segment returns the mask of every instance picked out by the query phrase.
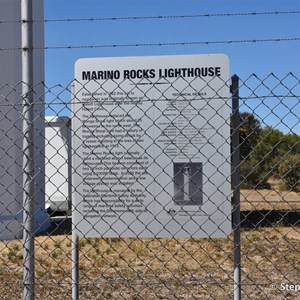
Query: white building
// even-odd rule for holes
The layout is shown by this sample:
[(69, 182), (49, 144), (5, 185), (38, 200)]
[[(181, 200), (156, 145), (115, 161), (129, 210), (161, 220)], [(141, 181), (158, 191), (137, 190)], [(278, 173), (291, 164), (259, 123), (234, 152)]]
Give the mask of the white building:
[(46, 202), (46, 209), (51, 211), (62, 212), (68, 212), (71, 208), (71, 131), (70, 124), (72, 120), (68, 117), (47, 116), (46, 119), (45, 138), (45, 155), (46, 159), (45, 166), (46, 184), (45, 182)]
[[(22, 126), (21, 87), (22, 73), (21, 50), (4, 50), (0, 52), (0, 239), (13, 239), (22, 237), (23, 199), (22, 180)], [(36, 232), (46, 229), (50, 223), (48, 215), (45, 210), (45, 201), (44, 152), (44, 112), (43, 97), (44, 89), (42, 84), (37, 84), (44, 81), (44, 50), (34, 50), (34, 84), (38, 86), (34, 87), (35, 101), (40, 104), (35, 106), (35, 142), (35, 210)], [(13, 49), (21, 47), (21, 22), (9, 22), (0, 24), (0, 49)], [(21, 0), (1, 0), (0, 20), (21, 20)], [(44, 47), (44, 26), (43, 22), (34, 23), (34, 47)], [(43, 0), (33, 1), (34, 8), (33, 19), (43, 19)]]

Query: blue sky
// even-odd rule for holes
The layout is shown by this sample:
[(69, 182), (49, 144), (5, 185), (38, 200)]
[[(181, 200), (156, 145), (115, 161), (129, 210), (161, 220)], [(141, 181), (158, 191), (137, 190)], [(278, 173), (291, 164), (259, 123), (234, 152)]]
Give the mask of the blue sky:
[[(291, 14), (281, 15), (276, 15), (184, 18), (128, 20), (81, 22), (46, 22), (45, 27), (45, 46), (73, 46), (152, 43), (246, 40), (283, 38), (300, 38), (300, 14)], [(224, 53), (230, 57), (230, 75), (238, 74), (243, 80), (253, 73), (264, 79), (271, 71), (281, 78), (291, 71), (300, 78), (300, 41), (286, 41), (284, 42), (244, 43), (172, 46), (141, 47), (125, 47), (86, 49), (52, 49), (46, 50), (46, 83), (48, 87), (57, 84), (68, 85), (74, 77), (74, 64), (77, 59), (84, 57), (107, 57), (154, 55)], [(243, 13), (281, 11), (300, 11), (300, 0), (250, 0), (236, 1), (214, 0), (109, 0), (45, 0), (45, 19), (96, 18), (156, 16), (166, 16), (225, 13)]]
[[(300, 37), (300, 14), (282, 15), (243, 16), (231, 17), (206, 17), (198, 18), (108, 21), (80, 22), (50, 22), (45, 24), (45, 46), (64, 46), (142, 43), (212, 41)], [(300, 51), (300, 40), (289, 42), (276, 42), (235, 44), (176, 46), (104, 48), (94, 49), (72, 49), (46, 50), (46, 82), (64, 83), (73, 78), (73, 66), (76, 60), (81, 57), (94, 57), (150, 55), (212, 53), (225, 53), (230, 57), (231, 67), (231, 74), (236, 73), (243, 77), (251, 73), (264, 75), (273, 72), (282, 76), (290, 71), (300, 73), (299, 55)], [(114, 17), (186, 15), (222, 13), (233, 13), (300, 10), (300, 1), (296, 0), (257, 0), (230, 1), (220, 0), (193, 1), (189, 0), (109, 0), (45, 0), (45, 19)]]

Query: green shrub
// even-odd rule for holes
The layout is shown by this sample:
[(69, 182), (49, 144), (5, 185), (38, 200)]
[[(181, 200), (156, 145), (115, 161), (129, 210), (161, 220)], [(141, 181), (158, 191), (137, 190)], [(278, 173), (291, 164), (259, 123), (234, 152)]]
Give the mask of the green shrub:
[(300, 180), (300, 154), (290, 154), (283, 158), (279, 166), (279, 173), (283, 181), (283, 187), (288, 190), (297, 191), (299, 186)]
[(241, 187), (244, 188), (251, 189), (260, 188), (264, 188), (269, 189), (270, 185), (267, 181), (270, 176), (266, 170), (262, 162), (259, 163), (257, 160), (253, 159), (249, 160), (243, 160), (240, 165), (240, 171)]

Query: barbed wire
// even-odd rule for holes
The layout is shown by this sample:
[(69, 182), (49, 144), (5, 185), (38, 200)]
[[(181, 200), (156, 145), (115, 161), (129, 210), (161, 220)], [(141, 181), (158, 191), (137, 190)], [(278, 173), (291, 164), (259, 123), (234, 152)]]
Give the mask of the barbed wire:
[[(300, 14), (300, 11), (280, 11), (258, 12), (232, 13), (208, 13), (188, 15), (169, 15), (147, 16), (140, 16), (118, 17), (101, 17), (79, 18), (69, 18), (55, 19), (35, 20), (31, 21), (39, 23), (42, 22), (46, 23), (65, 22), (84, 22), (107, 21), (121, 21), (134, 20), (169, 19), (180, 19), (191, 18), (226, 17), (250, 16), (274, 15), (298, 14)], [(25, 20), (0, 20), (0, 24), (11, 23), (21, 23)]]
[[(289, 38), (276, 38), (256, 39), (234, 40), (205, 41), (194, 41), (174, 42), (152, 43), (143, 43), (121, 44), (113, 44), (91, 45), (77, 45), (59, 46), (55, 46), (35, 47), (32, 49), (25, 49), (28, 50), (46, 50), (69, 49), (82, 49), (91, 48), (89, 49), (98, 48), (111, 48), (134, 47), (147, 47), (170, 46), (176, 46), (197, 45), (201, 45), (224, 44), (231, 44), (254, 43), (277, 42), (300, 41), (300, 37), (293, 37)], [(10, 48), (0, 48), (0, 52), (1, 51), (25, 50), (23, 48), (19, 47), (14, 47)]]

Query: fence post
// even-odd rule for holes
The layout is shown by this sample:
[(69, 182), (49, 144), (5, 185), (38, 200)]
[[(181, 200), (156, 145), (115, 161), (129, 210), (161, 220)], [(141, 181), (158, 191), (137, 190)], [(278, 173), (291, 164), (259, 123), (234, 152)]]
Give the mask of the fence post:
[(74, 220), (72, 217), (72, 300), (78, 300), (79, 298), (79, 239), (77, 234), (75, 230), (76, 230), (74, 223), (73, 225)]
[(239, 77), (235, 74), (232, 78), (231, 92), (232, 94), (232, 150), (232, 165), (233, 169), (232, 176), (233, 198), (233, 220), (234, 242), (234, 300), (241, 300), (241, 251), (240, 246), (241, 242), (240, 237), (240, 162), (239, 139), (239, 98)]
[(24, 269), (23, 276), (23, 286), (24, 284), (23, 297), (24, 300), (34, 300), (34, 285), (35, 281), (34, 274), (34, 160), (34, 147), (33, 143), (34, 139), (33, 120), (34, 120), (33, 113), (33, 50), (32, 14), (32, 0), (21, 0), (21, 7), (22, 29), (22, 90), (23, 112), (23, 180), (23, 232), (24, 254), (23, 265)]
[[(71, 174), (72, 170), (70, 166), (69, 170), (70, 172), (69, 180), (71, 180), (71, 182), (69, 182), (69, 198), (71, 201), (71, 205), (72, 213), (71, 211), (72, 219), (72, 273), (72, 300), (79, 300), (79, 238), (76, 231), (76, 227), (74, 223), (74, 214), (76, 207), (72, 199), (73, 191), (73, 175)], [(71, 123), (71, 136), (72, 134), (71, 141), (70, 158), (69, 165), (71, 166), (75, 153), (74, 154), (73, 143), (73, 126), (72, 128), (73, 123)], [(73, 81), (72, 86), (72, 97), (75, 97), (75, 84)], [(74, 104), (74, 100), (73, 98), (73, 102)]]

